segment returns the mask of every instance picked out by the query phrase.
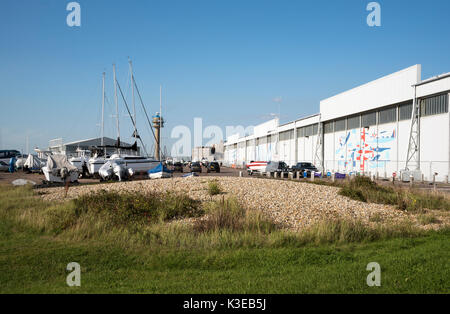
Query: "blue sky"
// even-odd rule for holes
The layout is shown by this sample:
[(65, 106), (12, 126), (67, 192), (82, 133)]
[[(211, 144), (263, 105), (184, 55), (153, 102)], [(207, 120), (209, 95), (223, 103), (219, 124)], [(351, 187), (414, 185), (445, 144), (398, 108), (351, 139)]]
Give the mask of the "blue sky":
[[(193, 128), (193, 117), (203, 117), (203, 127), (210, 125), (254, 125), (269, 119), (271, 113), (279, 113), (274, 98), (281, 96), (281, 123), (318, 112), (320, 100), (379, 77), (418, 63), (422, 64), (422, 78), (450, 71), (449, 0), (413, 1), (399, 0), (381, 1), (381, 27), (368, 27), (366, 23), (368, 0), (310, 1), (215, 0), (203, 1), (81, 0), (81, 28), (66, 26), (66, 5), (71, 1), (3, 0), (0, 6), (0, 105), (0, 147), (25, 149), (27, 135), (31, 146), (47, 147), (49, 139), (61, 137), (68, 141), (98, 136), (101, 113), (101, 73), (106, 70), (108, 103), (106, 108), (105, 131), (107, 136), (115, 137), (112, 72), (112, 63), (116, 63), (119, 82), (129, 98), (131, 92), (128, 79), (128, 56), (133, 60), (136, 79), (149, 112), (159, 111), (159, 85), (163, 84), (164, 104), (163, 112), (167, 123), (163, 133), (165, 143), (170, 151), (170, 131), (177, 124)], [(120, 116), (122, 139), (131, 141), (132, 127), (122, 102)], [(138, 108), (138, 127), (148, 147), (151, 140), (142, 112)]]

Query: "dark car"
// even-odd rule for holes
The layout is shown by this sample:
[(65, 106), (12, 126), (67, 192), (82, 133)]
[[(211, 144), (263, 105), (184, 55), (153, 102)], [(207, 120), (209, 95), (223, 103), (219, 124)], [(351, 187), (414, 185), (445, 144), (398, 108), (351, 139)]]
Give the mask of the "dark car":
[(173, 171), (175, 172), (179, 172), (183, 173), (183, 164), (180, 162), (175, 162), (173, 165)]
[(202, 170), (202, 167), (200, 163), (201, 162), (192, 162), (190, 168), (192, 173), (193, 172), (200, 172), (201, 174)]
[(220, 173), (220, 166), (218, 162), (209, 162), (207, 166), (206, 165), (207, 173), (214, 171), (218, 173)]
[(285, 172), (289, 171), (289, 167), (288, 166), (285, 162), (281, 161), (280, 161), (278, 165), (278, 167), (277, 171), (280, 172)]
[(300, 162), (293, 166), (291, 170), (295, 172), (300, 172), (300, 174), (303, 178), (304, 177), (304, 173), (306, 170), (307, 174), (307, 178), (311, 176), (311, 172), (318, 172), (318, 170), (312, 163), (306, 162)]

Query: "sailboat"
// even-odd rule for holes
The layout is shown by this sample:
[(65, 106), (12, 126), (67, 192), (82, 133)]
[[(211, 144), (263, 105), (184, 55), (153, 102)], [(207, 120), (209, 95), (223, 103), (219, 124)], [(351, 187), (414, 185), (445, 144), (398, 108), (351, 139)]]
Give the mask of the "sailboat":
[[(104, 165), (108, 158), (108, 156), (106, 156), (106, 150), (104, 146), (104, 115), (105, 93), (105, 72), (103, 72), (102, 77), (102, 108), (101, 131), (101, 147), (103, 147), (103, 153), (102, 150), (95, 152), (95, 155), (88, 159), (87, 165), (88, 171), (90, 175), (94, 176), (98, 174), (99, 169)], [(115, 71), (114, 69), (114, 73), (115, 75)], [(114, 68), (115, 70), (115, 65)]]
[[(116, 70), (115, 65), (113, 65), (114, 87), (114, 96), (116, 108), (117, 143), (116, 148), (117, 152), (108, 158), (105, 149), (103, 156), (97, 154), (89, 160), (89, 171), (92, 175), (96, 175), (101, 167), (108, 161), (111, 161), (125, 165), (127, 168), (131, 168), (134, 173), (144, 172), (155, 167), (160, 162), (154, 159), (142, 156), (129, 154), (124, 154), (121, 152), (121, 148), (125, 148), (120, 146), (119, 112), (118, 107), (117, 85), (120, 88), (116, 78)], [(134, 128), (133, 138), (135, 138), (135, 142), (131, 148), (137, 152), (137, 139), (140, 138), (137, 131), (136, 122), (136, 117), (134, 93), (134, 79), (131, 60), (129, 61), (130, 67), (130, 72), (132, 88), (133, 112), (133, 116), (129, 111)], [(104, 102), (104, 78), (103, 81), (103, 90), (102, 113), (102, 147), (106, 147), (103, 144), (103, 124)], [(128, 107), (121, 91), (122, 96), (128, 111)], [(125, 147), (128, 151), (130, 147)]]
[[(134, 173), (139, 173), (146, 172), (150, 169), (152, 169), (157, 166), (160, 162), (155, 159), (142, 156), (125, 154), (121, 154), (119, 149), (118, 153), (112, 155), (110, 158), (111, 161), (121, 162), (123, 164), (128, 168), (132, 169)], [(130, 73), (130, 77), (132, 88), (132, 95), (133, 115), (129, 112), (131, 120), (133, 124), (134, 128), (133, 136), (135, 140), (134, 147), (137, 147), (137, 140), (138, 138), (142, 141), (139, 136), (136, 125), (136, 115), (135, 102), (134, 89), (135, 85), (131, 59), (129, 61)], [(119, 86), (116, 80), (115, 73), (114, 69), (115, 91), (116, 111), (118, 119), (117, 85)], [(119, 123), (117, 119), (118, 139), (118, 143), (120, 141)], [(125, 99), (123, 99), (127, 108), (128, 111), (128, 106), (125, 101)], [(122, 97), (123, 97), (122, 91), (121, 93)]]
[(88, 171), (87, 167), (89, 156), (90, 158), (91, 151), (87, 150), (76, 149), (76, 153), (77, 151), (77, 156), (71, 157), (68, 161), (78, 169), (79, 173), (83, 174), (83, 176), (87, 174), (85, 173)]

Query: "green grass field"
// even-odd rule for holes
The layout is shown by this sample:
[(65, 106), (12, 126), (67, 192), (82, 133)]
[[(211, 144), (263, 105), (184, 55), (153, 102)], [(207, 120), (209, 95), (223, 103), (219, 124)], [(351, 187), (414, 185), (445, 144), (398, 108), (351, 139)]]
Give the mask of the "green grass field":
[[(0, 293), (7, 293), (450, 293), (450, 233), (448, 229), (437, 232), (415, 232), (359, 237), (350, 236), (337, 238), (326, 238), (298, 237), (265, 227), (261, 229), (255, 228), (262, 222), (256, 218), (239, 218), (217, 216), (213, 223), (203, 225), (199, 233), (189, 230), (178, 231), (171, 229), (173, 236), (161, 231), (164, 221), (155, 222), (154, 227), (145, 230), (145, 234), (152, 233), (150, 238), (141, 236), (141, 228), (112, 224), (117, 222), (117, 215), (112, 218), (103, 212), (88, 213), (91, 207), (81, 212), (75, 210), (76, 219), (68, 214), (72, 209), (67, 203), (52, 205), (35, 198), (32, 189), (16, 189), (8, 188), (0, 193)], [(66, 265), (70, 262), (78, 262), (81, 266), (81, 287), (67, 287), (66, 282)], [(378, 262), (381, 266), (381, 287), (368, 287), (366, 283), (367, 272), (366, 265), (370, 262)], [(165, 221), (168, 212), (173, 214), (185, 205), (186, 199), (181, 205), (177, 203), (159, 214)], [(64, 227), (55, 222), (55, 217), (64, 217)], [(132, 217), (121, 218), (136, 223), (139, 212)], [(197, 214), (189, 202), (189, 215)], [(148, 207), (145, 207), (144, 217), (148, 217)]]

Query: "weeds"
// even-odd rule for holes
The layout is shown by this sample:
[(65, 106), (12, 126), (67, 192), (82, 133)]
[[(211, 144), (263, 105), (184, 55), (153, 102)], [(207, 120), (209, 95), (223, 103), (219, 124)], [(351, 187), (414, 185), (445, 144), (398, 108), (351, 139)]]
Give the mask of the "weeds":
[(74, 200), (74, 204), (77, 209), (77, 215), (82, 213), (105, 214), (116, 224), (119, 225), (136, 222), (143, 222), (152, 223), (160, 221), (165, 221), (177, 218), (194, 217), (201, 215), (203, 212), (200, 207), (200, 203), (182, 194), (175, 194), (171, 193), (159, 194), (151, 193), (147, 194), (137, 193), (121, 193), (101, 191), (97, 193), (82, 196)]
[[(100, 241), (126, 247), (142, 247), (154, 249), (196, 249), (258, 247), (298, 247), (318, 243), (346, 243), (365, 242), (394, 237), (410, 237), (421, 235), (422, 231), (418, 230), (410, 225), (382, 225), (371, 227), (359, 221), (348, 221), (344, 220), (322, 221), (299, 232), (288, 231), (266, 217), (256, 209), (244, 209), (236, 199), (225, 199), (201, 204), (184, 195), (168, 193), (162, 194), (154, 194), (103, 192), (82, 196), (75, 200), (52, 204), (41, 200), (31, 188), (17, 188), (0, 191), (0, 217), (4, 220), (16, 221), (17, 226), (28, 226), (40, 233), (72, 241)], [(193, 218), (193, 220), (181, 220), (177, 218)]]
[(421, 214), (423, 215), (419, 215), (418, 218), (419, 223), (423, 225), (435, 224), (440, 222), (436, 217), (430, 214)]
[(203, 219), (197, 220), (194, 225), (194, 230), (198, 232), (210, 232), (224, 230), (235, 232), (252, 232), (268, 234), (277, 229), (277, 227), (274, 223), (263, 217), (261, 213), (255, 210), (246, 210), (241, 207), (236, 199), (230, 199), (210, 203), (207, 206), (207, 216)]
[(216, 181), (210, 181), (208, 184), (208, 194), (211, 196), (217, 195), (221, 193), (222, 191), (222, 190), (218, 182)]
[(353, 179), (342, 184), (339, 194), (358, 201), (376, 203), (396, 206), (400, 210), (415, 212), (422, 212), (426, 209), (435, 209), (450, 210), (450, 201), (443, 196), (430, 193), (416, 192), (418, 191), (396, 189), (379, 185), (372, 181), (369, 177), (358, 176)]

